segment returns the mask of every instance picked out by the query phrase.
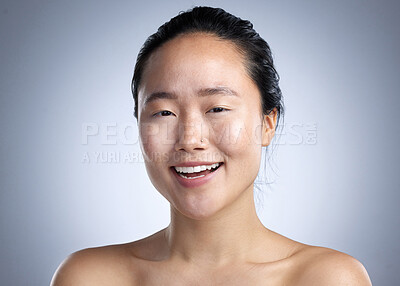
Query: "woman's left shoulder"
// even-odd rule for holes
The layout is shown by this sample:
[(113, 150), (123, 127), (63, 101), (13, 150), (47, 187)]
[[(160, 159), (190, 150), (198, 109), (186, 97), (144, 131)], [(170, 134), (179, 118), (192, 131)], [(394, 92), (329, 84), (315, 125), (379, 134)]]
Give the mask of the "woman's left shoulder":
[(329, 248), (307, 245), (303, 245), (293, 257), (301, 261), (298, 274), (297, 273), (296, 285), (305, 285), (309, 286), (316, 285), (323, 285), (327, 286), (332, 285), (338, 286), (342, 285), (357, 286), (368, 286), (372, 285), (370, 279), (366, 270), (362, 263), (350, 255)]

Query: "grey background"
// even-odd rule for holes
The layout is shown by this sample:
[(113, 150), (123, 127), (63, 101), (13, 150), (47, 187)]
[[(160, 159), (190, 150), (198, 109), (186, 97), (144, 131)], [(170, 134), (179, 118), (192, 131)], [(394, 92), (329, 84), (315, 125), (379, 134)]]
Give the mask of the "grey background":
[[(160, 25), (182, 10), (201, 4), (221, 7), (234, 14), (252, 21), (256, 29), (272, 47), (284, 94), (286, 109), (285, 125), (268, 167), (270, 185), (264, 188), (258, 207), (260, 218), (267, 227), (300, 242), (334, 248), (358, 258), (367, 268), (374, 285), (396, 285), (400, 281), (399, 182), (399, 127), (400, 5), (395, 1), (106, 1), (11, 1), (1, 1), (0, 14), (0, 116), (1, 132), (0, 181), (0, 285), (48, 285), (59, 263), (70, 253), (83, 248), (132, 241), (148, 235), (166, 226), (169, 221), (168, 204), (153, 188), (147, 177), (136, 140), (137, 132), (130, 89), (130, 81), (135, 60), (142, 42)], [(103, 156), (133, 156), (133, 161), (95, 162), (96, 151)], [(85, 142), (86, 126), (100, 129)], [(90, 162), (82, 161), (85, 154), (89, 156)]]

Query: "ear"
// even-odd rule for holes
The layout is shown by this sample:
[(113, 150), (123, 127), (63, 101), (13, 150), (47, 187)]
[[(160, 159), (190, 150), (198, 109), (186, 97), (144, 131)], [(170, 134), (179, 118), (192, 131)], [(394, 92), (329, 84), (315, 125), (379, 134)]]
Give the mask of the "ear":
[(263, 115), (262, 130), (262, 145), (263, 147), (268, 146), (271, 142), (275, 134), (275, 130), (277, 121), (277, 109), (275, 108), (267, 115)]

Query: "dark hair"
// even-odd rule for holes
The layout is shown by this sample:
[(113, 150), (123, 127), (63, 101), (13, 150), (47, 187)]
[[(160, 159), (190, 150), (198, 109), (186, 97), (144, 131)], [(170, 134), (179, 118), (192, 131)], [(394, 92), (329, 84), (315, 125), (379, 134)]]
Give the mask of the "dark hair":
[(232, 41), (244, 56), (246, 61), (246, 67), (250, 76), (257, 86), (261, 95), (262, 108), (263, 114), (269, 114), (275, 107), (277, 110), (277, 123), (283, 111), (283, 104), (282, 95), (279, 85), (279, 77), (277, 72), (274, 67), (270, 48), (266, 41), (262, 39), (258, 33), (254, 30), (251, 22), (239, 18), (219, 8), (203, 7), (196, 7), (185, 12), (182, 12), (160, 27), (157, 32), (152, 35), (146, 40), (139, 53), (135, 67), (131, 86), (135, 105), (134, 116), (138, 119), (138, 89), (146, 63), (151, 54), (165, 43), (175, 38), (180, 35), (194, 33), (206, 33), (214, 35), (222, 39)]

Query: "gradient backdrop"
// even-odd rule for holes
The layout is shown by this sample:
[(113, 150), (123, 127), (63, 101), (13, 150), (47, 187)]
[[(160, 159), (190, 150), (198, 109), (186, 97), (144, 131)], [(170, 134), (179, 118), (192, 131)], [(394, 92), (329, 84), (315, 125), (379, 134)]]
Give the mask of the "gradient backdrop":
[(137, 141), (137, 131), (130, 88), (132, 71), (139, 48), (147, 37), (160, 25), (181, 11), (196, 5), (219, 6), (236, 15), (252, 21), (256, 29), (272, 47), (287, 109), (284, 125), (272, 157), (267, 165), (269, 185), (263, 187), (258, 199), (258, 212), (264, 224), (272, 230), (304, 243), (329, 247), (348, 253), (361, 261), (368, 270), (374, 285), (397, 285), (400, 280), (400, 241), (399, 130), (400, 4), (396, 1), (157, 1), (30, 1), (2, 0), (0, 7), (0, 122), (1, 126), (0, 183), (0, 285), (48, 285), (59, 263), (70, 253), (83, 248), (132, 241), (146, 236), (166, 226), (170, 220), (168, 203), (155, 191), (147, 177)]

